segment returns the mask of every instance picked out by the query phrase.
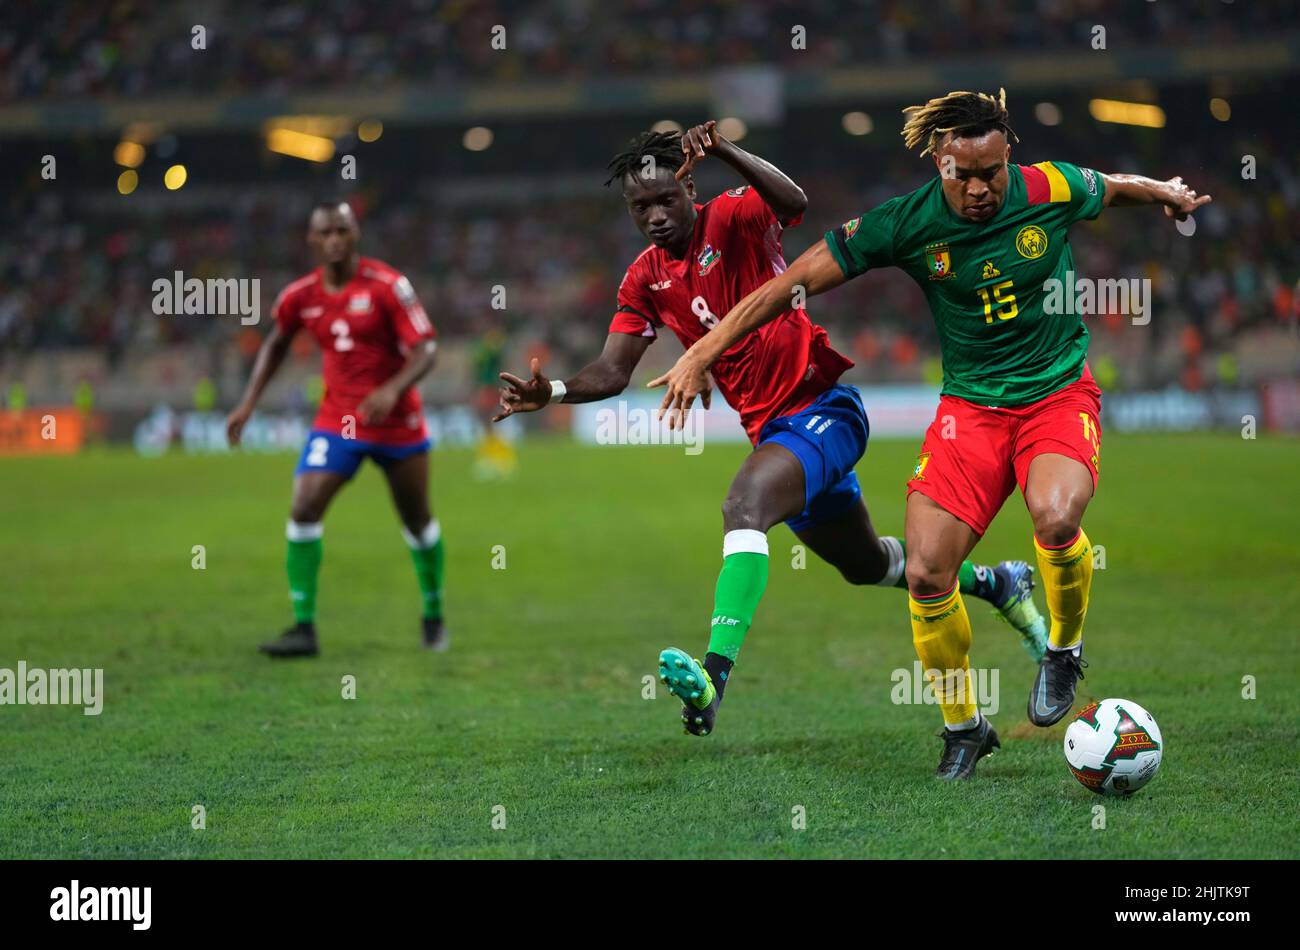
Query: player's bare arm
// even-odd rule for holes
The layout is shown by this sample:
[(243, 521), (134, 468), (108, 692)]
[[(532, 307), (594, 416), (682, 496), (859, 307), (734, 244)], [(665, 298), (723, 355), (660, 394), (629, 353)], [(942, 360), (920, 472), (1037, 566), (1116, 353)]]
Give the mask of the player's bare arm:
[(669, 371), (648, 383), (651, 388), (666, 385), (667, 389), (659, 411), (659, 417), (668, 412), (670, 429), (683, 425), (696, 396), (708, 393), (708, 369), (735, 343), (768, 323), (792, 307), (796, 294), (801, 288), (804, 297), (815, 296), (842, 284), (847, 279), (823, 240), (807, 250), (783, 273), (773, 278), (745, 297), (711, 330), (686, 351)]
[(240, 402), (229, 414), (226, 421), (228, 441), (231, 446), (239, 446), (242, 435), (242, 431), (253, 411), (260, 396), (283, 362), (289, 351), (292, 336), (281, 331), (278, 325), (274, 325), (259, 349), (249, 381)]
[(553, 401), (576, 404), (596, 401), (622, 393), (630, 383), (631, 375), (652, 339), (615, 332), (609, 334), (601, 355), (568, 380), (554, 382), (540, 373), (540, 360), (533, 358), (530, 368), (531, 378), (524, 379), (509, 373), (500, 373), (504, 385), (501, 391), (501, 412), (491, 420), (496, 423), (515, 413), (536, 411)]
[(436, 361), (436, 340), (425, 340), (411, 349), (402, 367), (390, 378), (367, 394), (357, 408), (359, 419), (364, 425), (375, 425), (388, 417), (404, 392), (431, 371)]
[(1104, 205), (1117, 207), (1158, 204), (1163, 206), (1166, 214), (1181, 221), (1198, 208), (1213, 201), (1211, 195), (1200, 195), (1184, 183), (1181, 177), (1175, 177), (1167, 181), (1159, 181), (1141, 176), (1125, 174), (1108, 174), (1103, 176), (1105, 184)]
[(679, 181), (692, 172), (696, 164), (707, 155), (717, 157), (737, 171), (760, 195), (784, 226), (801, 216), (809, 204), (802, 189), (778, 168), (769, 162), (740, 148), (716, 132), (716, 119), (685, 131), (682, 136), (682, 149), (688, 159), (674, 175)]

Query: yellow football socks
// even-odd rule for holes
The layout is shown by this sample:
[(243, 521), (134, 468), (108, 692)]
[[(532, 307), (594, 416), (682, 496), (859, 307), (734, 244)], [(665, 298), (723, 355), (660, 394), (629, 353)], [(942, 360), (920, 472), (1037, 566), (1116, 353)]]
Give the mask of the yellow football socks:
[(946, 724), (953, 727), (969, 727), (978, 724), (977, 706), (969, 669), (969, 653), (972, 637), (971, 623), (957, 584), (949, 592), (932, 597), (918, 598), (908, 593), (914, 645), (928, 677), (931, 681)]
[(1083, 625), (1087, 609), (1093, 570), (1092, 550), (1086, 534), (1081, 528), (1075, 540), (1062, 547), (1046, 547), (1035, 536), (1034, 540), (1041, 579), (1051, 618), (1049, 645), (1056, 649), (1070, 649), (1079, 645), (1082, 639)]

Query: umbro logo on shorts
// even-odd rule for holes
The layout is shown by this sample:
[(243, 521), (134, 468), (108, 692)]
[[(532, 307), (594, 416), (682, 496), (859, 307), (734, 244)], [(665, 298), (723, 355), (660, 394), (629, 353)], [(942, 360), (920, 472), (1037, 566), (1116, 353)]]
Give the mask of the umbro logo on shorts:
[[(821, 434), (836, 420), (832, 419), (827, 419), (820, 421), (824, 418), (820, 415), (814, 415), (805, 425), (805, 430), (813, 430), (816, 425), (814, 434)], [(821, 421), (820, 425), (817, 424)]]

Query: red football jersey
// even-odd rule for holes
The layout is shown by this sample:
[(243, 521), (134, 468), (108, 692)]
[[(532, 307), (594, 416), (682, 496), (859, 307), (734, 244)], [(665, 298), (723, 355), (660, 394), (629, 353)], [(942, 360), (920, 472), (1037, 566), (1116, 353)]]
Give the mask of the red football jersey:
[[(628, 269), (617, 294), (618, 309), (609, 331), (655, 337), (657, 327), (667, 326), (687, 348), (702, 337), (747, 295), (786, 269), (780, 242), (782, 225), (756, 190), (747, 186), (733, 189), (696, 208), (698, 214), (688, 251), (682, 260), (675, 260), (662, 248), (648, 247)], [(804, 308), (789, 310), (734, 345), (710, 369), (719, 392), (739, 414), (750, 440), (756, 443), (761, 429), (770, 419), (800, 411), (831, 386), (854, 363), (832, 348), (824, 328), (812, 324)]]
[(396, 374), (404, 363), (410, 346), (420, 341), (434, 338), (436, 333), (407, 278), (381, 261), (362, 257), (353, 278), (336, 293), (326, 292), (319, 268), (285, 287), (275, 302), (272, 313), (281, 331), (290, 336), (303, 326), (315, 336), (323, 352), (324, 393), (313, 428), (342, 434), (350, 416), (355, 424), (354, 436), (358, 441), (388, 444), (410, 444), (428, 437), (416, 387), (405, 390), (387, 419), (375, 426), (363, 426), (356, 410), (364, 396)]

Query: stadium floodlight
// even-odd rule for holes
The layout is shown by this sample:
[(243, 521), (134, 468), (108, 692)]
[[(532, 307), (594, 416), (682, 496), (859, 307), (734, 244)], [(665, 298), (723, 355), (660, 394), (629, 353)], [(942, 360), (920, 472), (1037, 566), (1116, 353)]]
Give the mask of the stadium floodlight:
[(188, 178), (188, 172), (186, 168), (183, 164), (176, 164), (169, 167), (164, 174), (164, 185), (169, 190), (177, 190), (183, 187)]
[(462, 142), (465, 149), (472, 151), (483, 151), (490, 147), (493, 141), (493, 134), (491, 130), (485, 127), (477, 126), (469, 129), (464, 133)]
[(1035, 118), (1043, 125), (1048, 126), (1054, 126), (1059, 125), (1062, 119), (1062, 114), (1059, 106), (1051, 102), (1044, 101), (1037, 104), (1034, 109)]
[(862, 136), (870, 133), (874, 127), (871, 117), (863, 111), (852, 111), (842, 116), (842, 127), (847, 134), (855, 136)]
[(1089, 111), (1093, 118), (1101, 122), (1132, 125), (1154, 128), (1164, 128), (1166, 119), (1165, 114), (1160, 107), (1151, 104), (1104, 99), (1092, 99), (1089, 103)]
[(287, 128), (271, 128), (266, 131), (266, 145), (269, 151), (314, 162), (327, 162), (334, 156), (335, 146), (332, 139)]
[(145, 156), (145, 147), (136, 141), (123, 140), (114, 149), (114, 159), (117, 164), (129, 168), (136, 168), (141, 164)]
[(734, 142), (744, 138), (748, 130), (746, 123), (742, 119), (735, 117), (726, 117), (717, 122), (717, 131), (725, 138)]

